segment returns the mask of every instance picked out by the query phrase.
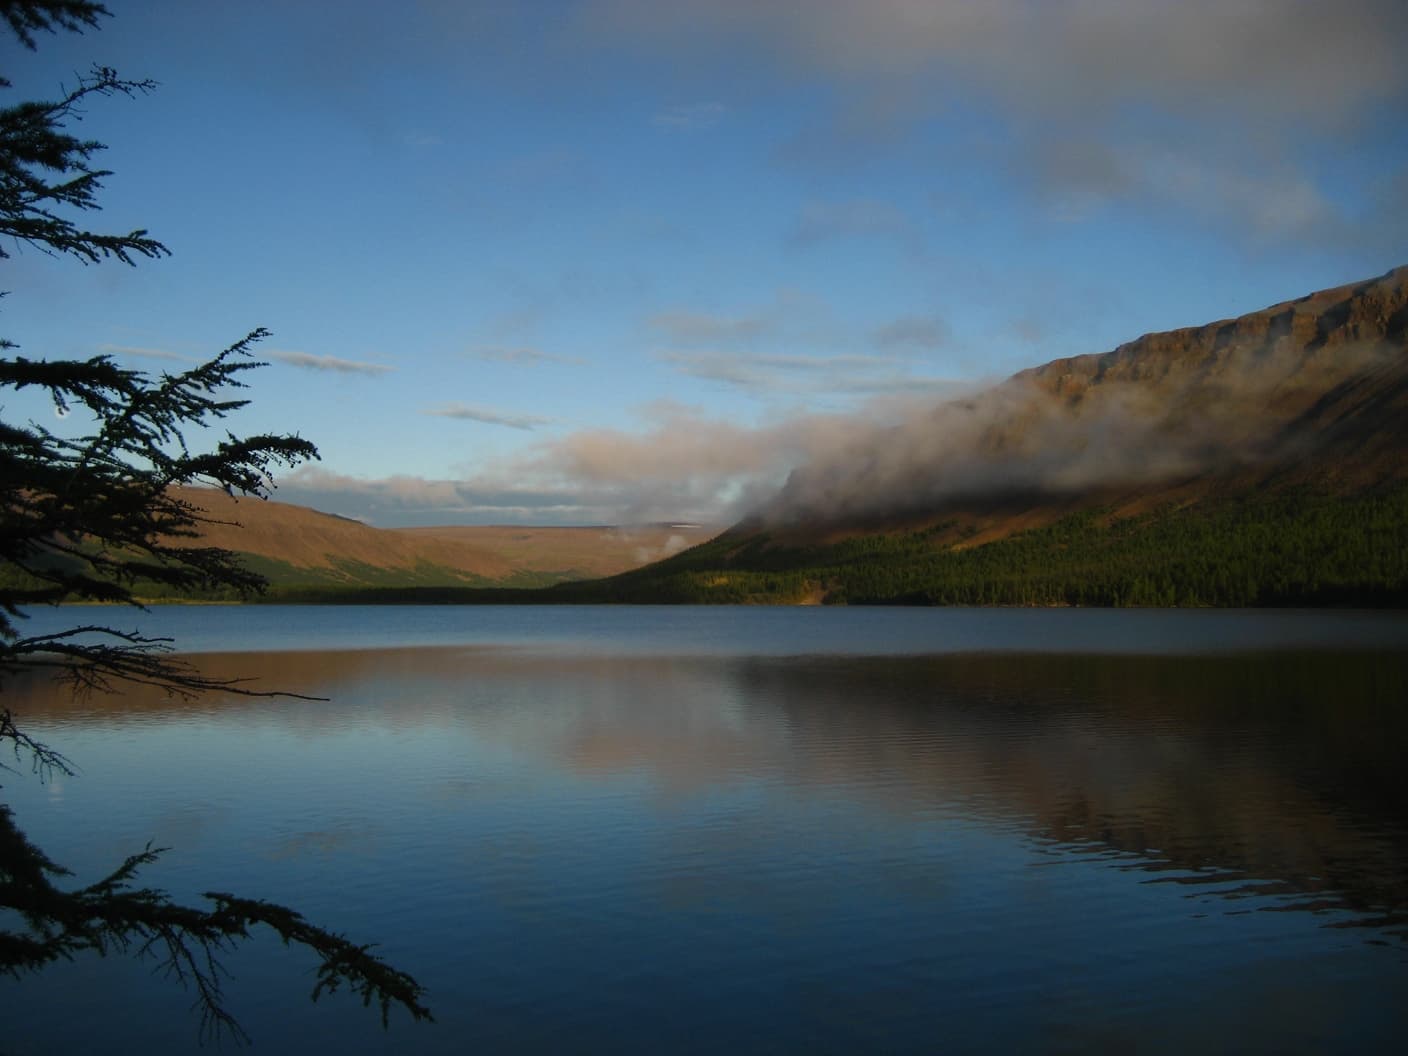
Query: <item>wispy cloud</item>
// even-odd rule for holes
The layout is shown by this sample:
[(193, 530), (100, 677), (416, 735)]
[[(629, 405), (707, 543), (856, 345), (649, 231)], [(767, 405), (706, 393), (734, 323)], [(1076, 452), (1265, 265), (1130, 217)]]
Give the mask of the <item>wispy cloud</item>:
[(893, 238), (910, 245), (917, 244), (920, 232), (906, 213), (887, 203), (866, 198), (841, 201), (816, 201), (805, 204), (787, 236), (788, 243), (795, 247), (811, 247), (834, 239), (878, 237)]
[[(584, 0), (577, 19), (584, 36), (682, 63), (748, 59), (803, 85), (825, 84), (832, 101), (796, 139), (817, 141), (797, 156), (847, 165), (881, 152), (913, 148), (923, 125), (977, 115), (989, 134), (978, 147), (1005, 142), (1021, 164), (1048, 167), (1036, 180), (1057, 218), (1080, 223), (1113, 199), (1176, 217), (1189, 212), (1225, 226), (1229, 234), (1321, 246), (1327, 237), (1365, 241), (1370, 223), (1347, 234), (1340, 230), (1371, 191), (1373, 165), (1329, 169), (1315, 159), (1381, 149), (1385, 128), (1408, 107), (1408, 64), (1402, 61), (1403, 41), (1408, 39), (1408, 6), (1400, 0), (1238, 0), (985, 0), (969, 4), (958, 0), (817, 0), (807, 3), (721, 3), (716, 0)], [(882, 210), (835, 203), (808, 207), (790, 238), (800, 247), (835, 237), (882, 233), (897, 222)], [(1054, 142), (1072, 144), (1062, 159), (1039, 158)], [(955, 156), (969, 169), (982, 158)], [(1143, 143), (1163, 145), (1164, 160)]]
[(486, 347), (471, 350), (468, 355), (477, 360), (529, 366), (534, 366), (550, 363), (573, 365), (581, 365), (586, 363), (585, 359), (549, 353), (533, 347)]
[(99, 351), (105, 354), (127, 355), (160, 360), (192, 364), (199, 362), (198, 358), (162, 349), (109, 344), (99, 345)]
[(1106, 207), (1128, 202), (1140, 207), (1171, 205), (1206, 222), (1238, 228), (1261, 240), (1327, 239), (1344, 233), (1346, 221), (1310, 178), (1286, 164), (1243, 155), (1242, 147), (1229, 143), (1216, 152), (1151, 142), (1132, 142), (1116, 147), (1087, 139), (1067, 137), (1058, 141), (1042, 140), (1027, 145), (1015, 162), (1046, 200), (1049, 215), (1057, 221), (1080, 222)]
[[(1408, 27), (1408, 13), (1399, 0), (1342, 0), (1332, 5), (1306, 0), (1249, 0), (1229, 5), (1223, 0), (1076, 0), (985, 0), (979, 3), (902, 0), (818, 0), (808, 3), (721, 3), (717, 0), (586, 0), (579, 19), (598, 36), (637, 42), (658, 53), (695, 58), (703, 51), (760, 50), (799, 75), (827, 77), (853, 94), (906, 82), (959, 81), (1040, 115), (1061, 109), (1118, 108), (1133, 100), (1175, 110), (1238, 110), (1237, 118), (1353, 121), (1365, 106), (1403, 92), (1408, 80), (1400, 52)], [(936, 92), (930, 110), (947, 105), (949, 97)]]
[(727, 108), (720, 102), (703, 102), (684, 105), (671, 106), (656, 113), (652, 119), (652, 124), (658, 127), (679, 131), (704, 129), (716, 126), (726, 116)]
[(949, 329), (943, 320), (935, 316), (906, 316), (895, 319), (876, 329), (873, 335), (874, 343), (881, 348), (903, 350), (929, 350), (941, 347), (949, 340)]
[(746, 342), (776, 330), (776, 322), (762, 312), (733, 316), (682, 309), (674, 309), (651, 316), (647, 321), (648, 327), (672, 343), (688, 345)]
[(949, 337), (943, 320), (932, 314), (903, 315), (867, 332), (839, 319), (826, 301), (792, 288), (783, 288), (765, 302), (745, 310), (729, 312), (680, 307), (652, 315), (645, 322), (652, 334), (663, 339), (652, 355), (659, 361), (690, 377), (721, 383), (758, 395), (868, 395), (907, 391), (945, 392), (952, 383), (950, 378), (927, 376), (916, 369), (916, 354), (942, 346)]
[(755, 348), (765, 340), (771, 343), (804, 341), (811, 346), (833, 343), (839, 326), (831, 307), (825, 300), (795, 288), (781, 286), (767, 300), (740, 310), (722, 310), (681, 305), (652, 315), (644, 320), (647, 330), (669, 347), (736, 348)]
[(531, 431), (539, 426), (552, 424), (555, 419), (534, 415), (503, 412), (488, 408), (467, 405), (460, 403), (450, 403), (437, 407), (425, 409), (420, 413), (430, 416), (448, 418), (506, 427), (520, 430)]
[(429, 478), (407, 475), (372, 480), (333, 473), (307, 465), (279, 479), (279, 499), (385, 527), (453, 523), (482, 524), (508, 523), (541, 524), (613, 523), (609, 509), (593, 505), (583, 492), (537, 488), (523, 482), (508, 484)]
[(297, 351), (269, 351), (262, 354), (273, 360), (303, 369), (348, 374), (378, 375), (392, 372), (395, 368), (387, 365), (343, 359), (327, 355), (318, 355)]
[(913, 374), (908, 358), (890, 355), (845, 354), (827, 356), (777, 353), (753, 354), (712, 350), (666, 350), (657, 353), (657, 358), (689, 376), (721, 383), (757, 394), (814, 395), (818, 394), (869, 395), (884, 393), (918, 391), (939, 392), (952, 390), (954, 379)]

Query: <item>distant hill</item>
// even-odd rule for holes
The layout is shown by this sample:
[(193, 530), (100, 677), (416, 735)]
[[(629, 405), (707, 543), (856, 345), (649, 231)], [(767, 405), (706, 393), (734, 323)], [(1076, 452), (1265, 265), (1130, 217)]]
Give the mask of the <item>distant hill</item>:
[(268, 577), (275, 598), (294, 588), (328, 588), (491, 586), (522, 587), (609, 576), (670, 555), (711, 537), (718, 530), (697, 526), (667, 525), (573, 527), (461, 526), (384, 529), (300, 506), (246, 498), (236, 500), (216, 490), (184, 488), (177, 493), (219, 523), (208, 524), (192, 545), (215, 546), (240, 553), (246, 565)]
[(699, 548), (603, 582), (558, 588), (550, 594), (566, 599), (635, 601), (1165, 605), (1402, 604), (1408, 601), (1408, 266), (1369, 280), (1307, 295), (1234, 319), (1142, 337), (1107, 353), (1056, 360), (876, 434), (838, 458), (801, 467), (764, 510)]

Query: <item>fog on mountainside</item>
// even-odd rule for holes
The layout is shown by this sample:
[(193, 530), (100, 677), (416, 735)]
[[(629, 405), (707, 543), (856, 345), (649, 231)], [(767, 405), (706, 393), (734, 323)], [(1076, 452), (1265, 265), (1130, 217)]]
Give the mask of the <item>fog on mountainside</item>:
[(1039, 501), (1097, 491), (1281, 468), (1356, 485), (1404, 477), (1404, 413), (1408, 398), (1408, 268), (1402, 266), (1379, 278), (1313, 294), (1232, 320), (1142, 337), (1108, 353), (1057, 360), (1017, 375), (986, 391), (915, 414), (896, 427), (865, 433), (838, 455), (817, 459), (794, 471), (780, 493), (757, 511), (765, 525), (867, 521), (1016, 496)]

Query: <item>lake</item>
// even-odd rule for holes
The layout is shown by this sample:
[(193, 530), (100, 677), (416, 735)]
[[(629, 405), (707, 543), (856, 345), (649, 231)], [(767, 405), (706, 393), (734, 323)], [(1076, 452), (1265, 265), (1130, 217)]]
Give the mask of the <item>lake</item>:
[[(310, 1005), (311, 960), (274, 942), (254, 942), (229, 958), (229, 1002), (261, 1052), (915, 1052), (1020, 1051), (1399, 1052), (1408, 1022), (1408, 614), (1370, 612), (556, 607), (171, 607), (141, 613), (77, 608), (35, 613), (34, 634), (95, 617), (173, 637), (205, 671), (328, 700), (209, 697), (181, 702), (151, 691), (76, 701), (44, 684), (7, 684), (4, 697), (26, 730), (66, 752), (82, 772), (41, 782), (25, 770), (0, 776), (19, 823), (47, 853), (89, 883), (150, 842), (172, 848), (142, 879), (186, 899), (213, 888), (287, 903), (381, 952), (426, 985), (438, 1023), (421, 1026), (393, 1013), (390, 1030), (344, 994)], [(4, 986), (12, 1009), (0, 1039), (3, 1053), (194, 1050), (197, 1024), (187, 995), (139, 961), (89, 958)]]

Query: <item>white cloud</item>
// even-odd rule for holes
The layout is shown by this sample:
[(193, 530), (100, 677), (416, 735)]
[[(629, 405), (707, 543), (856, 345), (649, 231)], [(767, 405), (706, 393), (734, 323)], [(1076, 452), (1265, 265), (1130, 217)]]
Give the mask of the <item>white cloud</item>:
[[(600, 40), (644, 46), (689, 62), (708, 52), (758, 50), (803, 76), (821, 76), (859, 91), (906, 81), (912, 85), (965, 84), (1002, 98), (1009, 107), (1035, 114), (1105, 111), (1145, 102), (1167, 111), (1299, 123), (1353, 124), (1369, 105), (1401, 96), (1408, 87), (1408, 67), (1401, 61), (1402, 43), (1408, 36), (1408, 9), (1398, 0), (1178, 0), (866, 0), (838, 0), (722, 2), (718, 0), (588, 0), (580, 20)], [(928, 110), (942, 109), (949, 97), (934, 93)]]
[(268, 358), (298, 368), (318, 371), (351, 374), (378, 375), (392, 372), (395, 368), (387, 365), (342, 359), (328, 355), (318, 355), (297, 351), (270, 351), (264, 353)]
[(1144, 207), (1154, 204), (1172, 205), (1205, 222), (1242, 229), (1260, 239), (1324, 240), (1345, 228), (1344, 218), (1309, 178), (1289, 165), (1241, 155), (1239, 147), (1229, 145), (1217, 152), (1143, 141), (1130, 143), (1118, 149), (1090, 139), (1043, 140), (1029, 145), (1029, 155), (1018, 160), (1048, 204), (1053, 219), (1079, 223), (1104, 208), (1128, 202)]
[(777, 324), (763, 312), (737, 316), (730, 316), (684, 309), (674, 309), (656, 314), (646, 321), (649, 328), (665, 336), (670, 342), (679, 344), (747, 342), (776, 330)]
[[(1408, 107), (1408, 63), (1401, 61), (1408, 30), (1408, 5), (1399, 0), (871, 0), (753, 0), (747, 3), (722, 0), (586, 0), (575, 24), (584, 38), (706, 69), (723, 60), (766, 66), (803, 85), (825, 84), (832, 104), (778, 147), (793, 162), (857, 163), (882, 150), (913, 148), (925, 126), (948, 122), (979, 154), (956, 150), (945, 162), (962, 166), (983, 163), (982, 150), (1008, 149), (1056, 218), (1081, 223), (1114, 201), (1214, 223), (1231, 235), (1323, 246), (1326, 239), (1380, 245), (1375, 228), (1396, 221), (1385, 209), (1346, 227), (1373, 192), (1371, 166), (1315, 166), (1310, 159), (1382, 149), (1385, 132)], [(789, 238), (803, 247), (838, 237), (907, 236), (904, 218), (876, 202), (815, 202), (804, 209)]]
[(656, 356), (688, 376), (719, 382), (755, 393), (870, 395), (889, 392), (950, 390), (954, 384), (953, 379), (913, 374), (908, 358), (891, 355), (844, 354), (824, 356), (800, 354), (752, 354), (713, 350), (664, 350)]
[(277, 498), (381, 525), (451, 523), (624, 524), (666, 521), (721, 523), (740, 517), (774, 494), (794, 468), (814, 459), (831, 460), (882, 435), (884, 429), (906, 418), (923, 401), (892, 398), (872, 401), (856, 414), (800, 415), (771, 425), (752, 427), (707, 416), (697, 409), (662, 400), (641, 409), (643, 427), (637, 430), (587, 429), (540, 441), (526, 452), (454, 481), (404, 476), (370, 480), (335, 474), (319, 467), (303, 467), (280, 479)]
[(900, 210), (884, 202), (866, 199), (830, 202), (814, 201), (804, 205), (788, 236), (788, 243), (798, 247), (809, 247), (835, 239), (878, 237), (894, 238), (909, 244), (917, 243), (918, 231), (912, 221)]
[(472, 485), (486, 491), (523, 491), (539, 496), (558, 496), (558, 503), (596, 510), (605, 524), (676, 520), (716, 523), (736, 517), (776, 490), (791, 469), (819, 452), (833, 456), (860, 434), (868, 435), (872, 426), (861, 417), (807, 414), (771, 426), (751, 427), (705, 416), (696, 409), (669, 403), (657, 403), (645, 409), (649, 424), (644, 430), (590, 429), (546, 441), (527, 453), (474, 478)]
[(520, 347), (488, 347), (471, 350), (468, 354), (477, 360), (529, 366), (535, 366), (547, 363), (582, 365), (587, 361), (578, 357), (569, 357), (546, 352), (536, 348), (524, 346)]
[(715, 126), (723, 119), (728, 109), (720, 102), (704, 102), (691, 104), (671, 106), (657, 113), (652, 119), (653, 124), (662, 128), (679, 131), (707, 129)]
[[(952, 385), (950, 379), (923, 375), (915, 370), (914, 353), (939, 347), (948, 339), (944, 321), (932, 315), (904, 315), (866, 333), (837, 318), (827, 302), (794, 289), (780, 289), (769, 301), (744, 311), (722, 312), (678, 307), (647, 318), (648, 329), (666, 340), (653, 356), (683, 374), (736, 387), (757, 395), (775, 394), (864, 396), (897, 391), (944, 391)], [(880, 353), (859, 350), (879, 347)]]
[(729, 347), (752, 348), (765, 340), (771, 343), (793, 340), (804, 334), (814, 342), (818, 329), (833, 329), (830, 306), (820, 299), (793, 288), (780, 288), (765, 302), (743, 311), (728, 312), (690, 307), (677, 307), (656, 313), (645, 320), (647, 329), (673, 347)]
[(535, 415), (509, 413), (487, 408), (456, 403), (451, 403), (423, 410), (424, 415), (470, 421), (528, 431), (542, 425), (552, 424), (554, 419)]
[(911, 350), (928, 350), (942, 347), (949, 340), (949, 330), (944, 321), (936, 316), (905, 316), (893, 320), (875, 330), (873, 340), (878, 347), (890, 349)]

